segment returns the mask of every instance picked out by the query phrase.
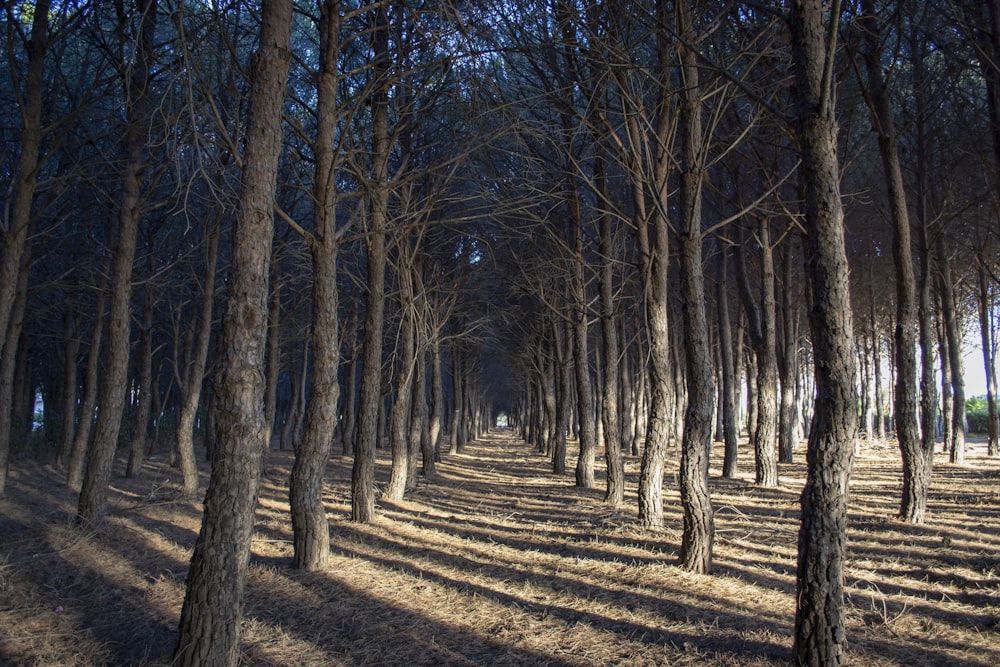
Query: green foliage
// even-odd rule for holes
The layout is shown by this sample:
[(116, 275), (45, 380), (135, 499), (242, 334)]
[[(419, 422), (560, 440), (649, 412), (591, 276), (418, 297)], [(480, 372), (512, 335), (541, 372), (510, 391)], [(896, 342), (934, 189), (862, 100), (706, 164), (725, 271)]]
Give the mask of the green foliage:
[(989, 418), (987, 401), (985, 396), (976, 396), (966, 400), (966, 411), (968, 431), (971, 433), (982, 434), (988, 433)]

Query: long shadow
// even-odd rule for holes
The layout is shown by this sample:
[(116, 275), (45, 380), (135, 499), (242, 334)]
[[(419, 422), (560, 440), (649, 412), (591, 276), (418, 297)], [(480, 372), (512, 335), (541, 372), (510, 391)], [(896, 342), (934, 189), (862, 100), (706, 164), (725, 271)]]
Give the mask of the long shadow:
[[(360, 558), (418, 579), (431, 580), (474, 597), (478, 596), (544, 616), (555, 616), (568, 624), (587, 623), (631, 641), (641, 641), (652, 644), (688, 645), (704, 651), (787, 660), (789, 656), (787, 647), (772, 643), (747, 639), (739, 634), (744, 630), (763, 630), (779, 636), (788, 633), (785, 620), (770, 619), (705, 608), (672, 601), (669, 590), (662, 590), (662, 595), (656, 596), (632, 590), (615, 590), (553, 572), (542, 574), (518, 567), (471, 559), (466, 555), (443, 552), (426, 543), (419, 545), (366, 533), (356, 533), (353, 538), (379, 553), (379, 555), (338, 543), (335, 548), (346, 556)], [(546, 586), (555, 594), (569, 592), (581, 600), (597, 600), (622, 607), (623, 613), (639, 608), (678, 622), (687, 622), (692, 615), (712, 616), (714, 623), (728, 633), (724, 641), (708, 636), (662, 629), (563, 606), (538, 602), (419, 567), (406, 557), (409, 553), (431, 559), (445, 567), (472, 572), (499, 581)], [(692, 591), (674, 591), (674, 595), (682, 595), (707, 603), (719, 601)]]
[[(335, 574), (307, 573), (287, 573), (280, 581), (267, 585), (251, 583), (248, 587), (246, 617), (275, 626), (307, 643), (323, 656), (312, 655), (311, 664), (318, 658), (324, 663), (373, 664), (372, 658), (376, 656), (380, 665), (431, 666), (509, 664), (569, 667), (576, 664), (545, 653), (530, 650), (465, 629), (458, 624), (446, 624), (414, 611), (376, 599), (368, 592), (338, 580)], [(251, 641), (244, 643), (243, 653), (266, 662), (266, 647), (256, 645)], [(302, 604), (311, 597), (318, 598), (315, 605)], [(293, 607), (299, 610), (298, 616), (288, 613)], [(365, 623), (377, 618), (374, 625)]]

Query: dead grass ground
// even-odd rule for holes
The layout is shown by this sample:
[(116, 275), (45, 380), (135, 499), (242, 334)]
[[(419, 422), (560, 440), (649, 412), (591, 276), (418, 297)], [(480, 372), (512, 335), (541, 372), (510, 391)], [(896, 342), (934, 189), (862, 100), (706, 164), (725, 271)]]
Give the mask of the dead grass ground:
[[(331, 460), (327, 493), (334, 556), (327, 572), (306, 574), (292, 570), (287, 494), (291, 455), (272, 451), (264, 480), (248, 585), (241, 660), (245, 665), (790, 665), (799, 489), (804, 481), (804, 465), (782, 466), (779, 489), (755, 488), (749, 452), (745, 452), (741, 481), (721, 481), (716, 464), (711, 484), (716, 515), (715, 573), (702, 577), (675, 568), (681, 519), (673, 473), (666, 480), (667, 531), (641, 532), (633, 522), (638, 461), (629, 460), (629, 504), (620, 511), (601, 504), (601, 490), (576, 489), (571, 478), (553, 478), (544, 459), (507, 432), (498, 432), (439, 464), (439, 480), (424, 484), (403, 504), (382, 504), (376, 525), (356, 525), (348, 522), (348, 460)], [(15, 463), (0, 508), (0, 663), (14, 665), (160, 665), (168, 663), (183, 597), (186, 568), (200, 522), (201, 505), (175, 501), (179, 475), (161, 460), (151, 460), (140, 480), (114, 479), (112, 514), (104, 531), (87, 533), (74, 525), (75, 496), (63, 488), (61, 471), (49, 466)], [(927, 525), (909, 526), (894, 520), (901, 484), (897, 450), (878, 444), (863, 447), (853, 476), (847, 598), (851, 665), (995, 665), (1000, 663), (1000, 461), (986, 458), (978, 444), (963, 468), (937, 461)]]

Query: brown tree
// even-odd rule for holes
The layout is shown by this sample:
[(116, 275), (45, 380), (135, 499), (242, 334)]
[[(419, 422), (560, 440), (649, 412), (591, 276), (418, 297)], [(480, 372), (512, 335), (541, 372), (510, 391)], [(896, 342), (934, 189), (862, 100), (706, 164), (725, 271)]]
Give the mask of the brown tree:
[(290, 61), (290, 36), (293, 4), (289, 0), (263, 0), (259, 44), (251, 72), (250, 100), (239, 203), (233, 230), (232, 271), (229, 283), (228, 304), (222, 325), (221, 368), (217, 377), (214, 402), (217, 450), (212, 462), (212, 474), (204, 503), (202, 527), (193, 550), (173, 662), (177, 665), (236, 665), (249, 549), (264, 454), (263, 378), (267, 324), (269, 270), (274, 223), (273, 215), (278, 163), (282, 142), (281, 118)]
[(848, 487), (857, 430), (857, 399), (848, 270), (845, 249), (833, 83), (834, 58), (841, 3), (835, 0), (830, 8), (829, 25), (825, 25), (823, 0), (793, 0), (789, 10), (796, 97), (795, 127), (801, 153), (801, 180), (805, 198), (805, 227), (811, 294), (810, 320), (813, 337), (816, 400), (807, 453), (807, 480), (801, 496), (802, 515), (798, 541), (797, 598), (793, 653), (802, 665), (839, 665), (844, 656), (846, 638), (843, 599)]

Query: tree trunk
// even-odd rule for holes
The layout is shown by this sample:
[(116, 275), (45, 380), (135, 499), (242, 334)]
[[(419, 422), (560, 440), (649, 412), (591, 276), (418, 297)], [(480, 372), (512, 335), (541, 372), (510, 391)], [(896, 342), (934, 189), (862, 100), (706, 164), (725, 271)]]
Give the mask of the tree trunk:
[[(264, 412), (265, 416), (263, 440), (265, 449), (271, 449), (277, 413), (277, 392), (281, 367), (281, 348), (280, 321), (281, 301), (280, 297), (281, 285), (279, 281), (272, 279), (268, 315), (265, 392)], [(212, 432), (207, 427), (206, 433)]]
[(943, 317), (946, 345), (951, 374), (952, 406), (951, 414), (945, 414), (945, 419), (951, 419), (950, 462), (961, 465), (965, 463), (966, 437), (965, 429), (966, 415), (964, 378), (962, 366), (962, 333), (955, 301), (954, 288), (949, 258), (944, 247), (946, 235), (942, 233), (939, 237), (936, 249), (938, 253), (938, 278), (941, 310)]
[(206, 269), (200, 317), (200, 328), (194, 342), (194, 350), (185, 374), (186, 386), (181, 388), (180, 394), (182, 401), (178, 412), (177, 435), (177, 450), (182, 476), (182, 497), (190, 499), (195, 497), (199, 483), (198, 467), (195, 455), (193, 433), (206, 371), (212, 328), (212, 315), (214, 304), (216, 269), (221, 225), (215, 223), (207, 238)]
[(76, 422), (78, 371), (78, 358), (81, 345), (78, 328), (78, 317), (71, 311), (71, 307), (67, 302), (64, 314), (65, 323), (64, 330), (64, 351), (62, 427), (61, 443), (56, 462), (62, 465), (67, 465), (72, 449)]
[(296, 450), (291, 473), (289, 494), (293, 535), (293, 563), (295, 568), (309, 572), (326, 568), (330, 551), (330, 531), (322, 496), (325, 472), (338, 419), (337, 411), (340, 389), (338, 377), (340, 357), (337, 275), (339, 242), (336, 225), (337, 190), (335, 186), (335, 162), (334, 143), (337, 130), (337, 65), (340, 26), (339, 3), (335, 0), (320, 5), (320, 70), (318, 75), (317, 126), (314, 154), (316, 159), (313, 188), (313, 216), (316, 234), (308, 238), (312, 261), (312, 307), (310, 397), (304, 435)]
[(875, 0), (863, 0), (865, 51), (872, 116), (878, 139), (894, 232), (893, 256), (896, 272), (896, 323), (894, 341), (896, 379), (894, 397), (895, 428), (903, 463), (903, 489), (899, 516), (905, 521), (918, 524), (924, 521), (930, 477), (930, 457), (920, 442), (917, 406), (917, 314), (916, 287), (908, 207), (889, 95), (882, 71), (880, 45), (882, 31), (875, 13)]
[(15, 296), (7, 323), (5, 355), (0, 359), (0, 497), (4, 496), (8, 473), (12, 436), (15, 431), (15, 417), (21, 412), (16, 408), (15, 391), (20, 383), (14, 381), (19, 360), (23, 359), (26, 351), (22, 349), (21, 337), (26, 309), (31, 257), (30, 245), (19, 257), (22, 265), (17, 277)]
[(977, 273), (978, 283), (977, 301), (979, 318), (986, 388), (988, 427), (988, 454), (992, 456), (1000, 455), (1000, 440), (997, 435), (1000, 428), (997, 406), (996, 347), (992, 323), (993, 319), (991, 311), (991, 294), (985, 265), (986, 257), (981, 255), (978, 259), (978, 269)]
[[(10, 193), (9, 212), (0, 257), (0, 337), (0, 360), (16, 355), (17, 341), (6, 338), (16, 296), (19, 276), (22, 269), (22, 259), (27, 250), (33, 202), (37, 181), (42, 133), (41, 123), (44, 82), (44, 63), (49, 44), (49, 28), (50, 0), (41, 0), (33, 6), (30, 38), (26, 45), (27, 55), (27, 74), (24, 84), (23, 98), (19, 107), (22, 126), (20, 136), (20, 150), (14, 170)], [(7, 44), (12, 53), (14, 44)]]
[(362, 377), (360, 391), (359, 431), (352, 473), (352, 520), (363, 524), (375, 521), (375, 452), (378, 436), (379, 404), (381, 400), (381, 370), (385, 299), (386, 231), (388, 223), (388, 166), (390, 147), (389, 116), (390, 65), (388, 8), (384, 3), (373, 2), (374, 28), (371, 37), (373, 48), (373, 86), (371, 96), (372, 130), (372, 170), (370, 176), (365, 244), (367, 255), (366, 317), (364, 331)]
[[(603, 343), (603, 385), (601, 411), (603, 426), (607, 480), (604, 501), (613, 506), (619, 506), (624, 502), (625, 480), (622, 454), (623, 444), (621, 420), (619, 411), (621, 386), (619, 375), (620, 359), (617, 318), (614, 285), (614, 271), (613, 216), (604, 210), (600, 215), (599, 250), (601, 258), (600, 278), (601, 327)], [(604, 196), (609, 195), (605, 172), (604, 160), (602, 159), (595, 165), (595, 178), (597, 190)]]
[[(390, 423), (390, 445), (392, 461), (389, 480), (384, 492), (384, 496), (387, 500), (399, 502), (403, 499), (407, 487), (408, 469), (410, 460), (408, 434), (409, 418), (413, 394), (412, 390), (415, 358), (415, 330), (412, 275), (412, 267), (404, 265), (398, 270), (401, 296), (400, 310), (401, 314), (397, 360), (395, 396), (391, 410)], [(403, 244), (408, 244), (409, 240), (403, 240)]]
[(228, 306), (223, 322), (220, 362), (213, 403), (218, 449), (205, 499), (201, 530), (193, 550), (173, 661), (178, 667), (227, 665), (236, 666), (239, 656), (239, 633), (251, 536), (265, 448), (263, 400), (269, 276), (277, 170), (282, 140), (281, 116), (291, 55), (290, 46), (292, 7), (290, 0), (264, 0), (261, 9), (262, 24), (258, 52), (252, 61), (251, 86), (241, 192), (235, 220)]
[(705, 574), (711, 570), (714, 535), (714, 516), (708, 489), (709, 456), (713, 423), (714, 373), (712, 367), (702, 260), (702, 188), (705, 170), (702, 119), (702, 96), (697, 55), (692, 49), (696, 39), (691, 18), (684, 3), (676, 3), (675, 8), (681, 43), (678, 48), (679, 79), (684, 83), (681, 90), (680, 119), (682, 131), (681, 181), (679, 207), (681, 219), (680, 241), (681, 292), (687, 384), (687, 406), (685, 414), (679, 478), (681, 502), (683, 510), (683, 530), (679, 561), (684, 570)]
[(835, 1), (828, 35), (824, 23), (824, 0), (795, 0), (789, 9), (797, 109), (796, 129), (801, 152), (801, 176), (805, 199), (805, 227), (808, 243), (808, 274), (811, 279), (811, 313), (816, 380), (815, 409), (807, 450), (807, 481), (801, 497), (801, 523), (798, 542), (797, 597), (793, 652), (800, 665), (838, 665), (845, 655), (846, 633), (843, 605), (843, 568), (845, 559), (848, 485), (857, 430), (857, 397), (847, 259), (845, 251), (843, 215), (839, 185), (839, 166), (832, 80), (833, 58), (840, 6)]
[(780, 380), (779, 449), (779, 463), (792, 463), (794, 450), (797, 440), (797, 421), (796, 388), (798, 372), (798, 344), (799, 340), (798, 311), (793, 297), (792, 254), (791, 237), (786, 242), (786, 250), (783, 257), (783, 291), (782, 302), (783, 324), (783, 345), (779, 368), (781, 375)]
[(108, 294), (101, 284), (96, 302), (94, 314), (94, 324), (88, 351), (88, 358), (85, 376), (84, 394), (80, 402), (79, 417), (73, 442), (67, 464), (67, 487), (78, 492), (81, 486), (97, 400), (97, 387), (100, 368), (100, 355), (105, 318), (105, 306)]
[(141, 0), (139, 9), (139, 38), (135, 57), (126, 80), (125, 101), (126, 124), (124, 129), (122, 193), (118, 209), (118, 242), (113, 255), (109, 319), (108, 343), (98, 400), (99, 412), (79, 499), (77, 512), (79, 520), (91, 524), (103, 522), (107, 511), (108, 492), (128, 386), (131, 322), (132, 275), (141, 211), (140, 200), (148, 118), (148, 88), (151, 83), (157, 7), (157, 0)]
[[(655, 122), (656, 144), (655, 150), (656, 162), (650, 185), (656, 204), (647, 215), (645, 188), (641, 182), (633, 182), (633, 202), (636, 207), (637, 225), (637, 243), (641, 259), (642, 275), (648, 277), (644, 289), (644, 294), (649, 344), (649, 367), (650, 397), (645, 445), (640, 463), (638, 512), (640, 524), (646, 528), (660, 529), (663, 524), (662, 488), (667, 446), (670, 434), (671, 388), (670, 340), (668, 322), (670, 299), (668, 288), (669, 261), (668, 182), (670, 159), (669, 137), (673, 134), (673, 121), (670, 117), (673, 37), (667, 33), (669, 4), (664, 0), (658, 0), (657, 11), (664, 25), (657, 33), (659, 92)], [(635, 126), (634, 116), (630, 114), (630, 136), (638, 143), (639, 131)], [(653, 239), (649, 239), (647, 226), (651, 226)]]
[(139, 399), (137, 413), (134, 418), (126, 474), (131, 479), (139, 476), (147, 445), (148, 428), (153, 404), (153, 343), (154, 305), (155, 300), (151, 285), (147, 284), (145, 288), (142, 323), (142, 329), (140, 335), (140, 371), (138, 385)]
[(726, 286), (728, 278), (728, 262), (729, 250), (725, 243), (719, 243), (719, 261), (717, 265), (717, 305), (719, 312), (719, 338), (722, 373), (722, 401), (724, 452), (723, 463), (723, 478), (736, 479), (738, 471), (738, 440), (736, 386), (737, 382), (728, 293)]

